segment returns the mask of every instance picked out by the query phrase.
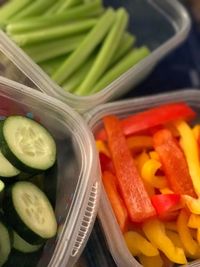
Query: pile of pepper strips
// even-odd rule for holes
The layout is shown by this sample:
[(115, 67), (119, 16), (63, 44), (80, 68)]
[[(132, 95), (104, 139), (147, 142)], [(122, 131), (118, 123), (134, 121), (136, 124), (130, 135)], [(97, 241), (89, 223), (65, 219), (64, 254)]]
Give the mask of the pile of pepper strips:
[(191, 260), (200, 258), (200, 134), (200, 124), (190, 126), (188, 122), (196, 117), (196, 113), (184, 102), (163, 105), (120, 119), (114, 115), (108, 115), (103, 118), (104, 127), (96, 135), (96, 144), (99, 151), (103, 183), (118, 223), (124, 236), (127, 245), (131, 253), (144, 267), (159, 267), (169, 265), (173, 263), (184, 264)]

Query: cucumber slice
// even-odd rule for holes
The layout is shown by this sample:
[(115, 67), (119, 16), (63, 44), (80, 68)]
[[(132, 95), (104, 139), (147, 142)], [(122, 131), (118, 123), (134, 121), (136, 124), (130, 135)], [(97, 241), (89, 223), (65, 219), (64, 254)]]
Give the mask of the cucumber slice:
[(3, 221), (2, 218), (2, 216), (0, 216), (0, 267), (6, 262), (11, 251), (11, 240), (9, 231), (7, 227)]
[(18, 169), (25, 172), (35, 172), (48, 169), (54, 164), (56, 157), (56, 146), (55, 142), (53, 138), (47, 129), (37, 122), (27, 117), (17, 115), (15, 116), (10, 116), (4, 120), (0, 127), (0, 142), (1, 150), (4, 156)]
[(16, 176), (21, 172), (11, 164), (5, 157), (0, 150), (0, 177), (5, 177), (9, 178), (10, 177), (14, 177)]
[(44, 240), (51, 238), (55, 236), (57, 231), (57, 224), (54, 212), (49, 200), (44, 193), (37, 186), (30, 182), (24, 181), (19, 181), (9, 187), (5, 190), (5, 194), (3, 202), (3, 209), (8, 222), (19, 235), (25, 240), (29, 243), (34, 244), (40, 244), (44, 242)]
[(26, 253), (31, 253), (39, 250), (42, 246), (42, 244), (38, 245), (33, 245), (27, 242), (22, 238), (14, 231), (13, 232), (13, 248), (21, 252)]

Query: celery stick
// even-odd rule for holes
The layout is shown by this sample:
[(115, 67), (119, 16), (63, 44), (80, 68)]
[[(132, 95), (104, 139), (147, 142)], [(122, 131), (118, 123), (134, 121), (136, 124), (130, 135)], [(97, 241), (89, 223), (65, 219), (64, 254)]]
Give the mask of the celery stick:
[(92, 94), (97, 92), (103, 89), (116, 79), (125, 72), (132, 67), (141, 60), (145, 57), (149, 55), (150, 51), (149, 50), (146, 46), (142, 46), (144, 47), (134, 49), (130, 52), (124, 57), (112, 68), (106, 72), (98, 82), (93, 88), (94, 89), (89, 92), (87, 91), (83, 92), (88, 95), (88, 94)]
[(20, 11), (30, 3), (31, 3), (31, 0), (11, 0), (13, 1), (9, 1), (2, 6), (1, 5), (0, 12), (0, 21), (1, 23), (10, 18), (14, 15), (18, 13)]
[(22, 34), (11, 35), (11, 38), (20, 46), (37, 43), (47, 40), (51, 40), (55, 38), (67, 36), (80, 33), (90, 29), (94, 27), (94, 26), (98, 21), (98, 19), (88, 19), (81, 21), (72, 22), (68, 24), (56, 26), (54, 27), (40, 30), (26, 33)]
[(99, 4), (97, 0), (94, 1), (94, 2), (69, 9), (69, 10), (59, 14), (48, 15), (44, 16), (40, 16), (33, 18), (29, 18), (13, 23), (9, 23), (6, 28), (6, 32), (11, 35), (14, 34), (22, 33), (36, 30), (41, 29), (45, 27), (50, 27), (70, 21), (75, 20), (87, 18), (92, 17), (90, 16), (101, 14), (103, 11), (103, 9)]
[(65, 0), (58, 8), (56, 11), (56, 13), (61, 13), (66, 10), (66, 9), (81, 3), (83, 1), (79, 0)]
[(64, 4), (62, 3), (66, 0), (57, 0), (59, 1), (55, 2), (53, 6), (48, 9), (45, 13), (45, 15), (54, 14), (55, 14), (55, 13), (61, 4)]
[(129, 51), (130, 51), (134, 44), (136, 39), (135, 36), (132, 35), (127, 32), (125, 32), (124, 35), (123, 35), (118, 47), (108, 67), (109, 68), (115, 64), (116, 64), (118, 60), (119, 60)]
[(63, 64), (52, 76), (52, 79), (56, 81), (59, 85), (63, 82), (81, 66), (87, 58), (91, 55), (94, 50), (103, 39), (111, 27), (112, 24), (116, 16), (114, 11), (112, 8), (108, 8), (98, 21), (97, 23), (93, 28), (87, 35), (83, 42), (80, 45)]
[(71, 92), (75, 89), (81, 84), (88, 72), (91, 68), (94, 62), (95, 57), (93, 55), (75, 72), (72, 76), (67, 79), (67, 81), (62, 84), (62, 88), (66, 91)]
[(128, 16), (127, 11), (123, 8), (119, 8), (116, 13), (116, 19), (113, 25), (105, 39), (100, 50), (94, 63), (94, 64), (89, 72), (86, 76), (84, 80), (76, 91), (77, 94), (84, 94), (85, 90), (87, 91), (92, 89), (95, 84), (104, 72), (110, 63), (111, 60), (113, 56), (117, 49), (128, 23)]
[(26, 47), (23, 48), (26, 53), (37, 63), (63, 55), (64, 55), (76, 49), (83, 40), (85, 36), (85, 34), (81, 34), (83, 35), (77, 35), (59, 39), (48, 42), (36, 44)]
[(49, 75), (51, 76), (56, 70), (56, 69), (60, 67), (62, 63), (66, 60), (66, 55), (63, 56), (62, 56), (49, 60), (48, 60), (44, 62), (42, 62), (39, 64), (42, 69)]

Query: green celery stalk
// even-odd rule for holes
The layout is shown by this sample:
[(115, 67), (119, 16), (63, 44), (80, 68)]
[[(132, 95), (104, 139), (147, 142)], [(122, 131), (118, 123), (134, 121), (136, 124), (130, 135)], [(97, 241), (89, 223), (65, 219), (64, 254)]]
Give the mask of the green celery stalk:
[(74, 20), (85, 19), (83, 18), (88, 18), (94, 15), (98, 15), (102, 14), (103, 10), (102, 6), (101, 6), (97, 0), (94, 1), (94, 2), (79, 6), (71, 8), (63, 13), (43, 16), (36, 16), (38, 17), (24, 19), (20, 21), (13, 23), (10, 22), (7, 26), (6, 29), (7, 34), (11, 35), (33, 31), (44, 28), (45, 27), (51, 27), (64, 23)]
[(47, 74), (51, 76), (53, 73), (54, 72), (56, 71), (66, 59), (66, 55), (64, 56), (62, 56), (49, 60), (39, 63), (39, 65)]
[(59, 56), (64, 55), (76, 49), (83, 40), (85, 36), (85, 34), (81, 34), (83, 35), (77, 35), (59, 39), (48, 42), (47, 42), (36, 44), (26, 47), (23, 48), (26, 53), (37, 63), (39, 63)]
[(136, 40), (135, 36), (134, 36), (127, 32), (125, 32), (124, 35), (123, 35), (118, 48), (117, 49), (108, 67), (109, 68), (117, 63), (124, 55), (130, 51), (134, 44)]
[(93, 28), (87, 35), (84, 40), (80, 45), (62, 65), (52, 76), (52, 79), (58, 83), (59, 84), (63, 83), (66, 79), (76, 71), (92, 53), (97, 46), (98, 46), (105, 36), (111, 27), (112, 24), (115, 19), (116, 14), (112, 8), (108, 8), (105, 12), (100, 18), (96, 24)]
[(55, 14), (60, 5), (64, 3), (63, 2), (66, 0), (58, 0), (58, 1), (54, 3), (54, 5), (49, 8), (45, 13), (45, 15), (54, 14)]
[(33, 0), (32, 3), (27, 6), (21, 11), (16, 14), (11, 20), (12, 21), (18, 21), (24, 18), (38, 15), (42, 14), (47, 8), (53, 4), (54, 0)]
[(67, 9), (78, 4), (81, 4), (82, 2), (82, 0), (65, 0), (58, 8), (56, 11), (56, 13), (61, 13)]
[(0, 12), (0, 22), (2, 23), (11, 18), (11, 17), (19, 12), (30, 3), (31, 3), (31, 0), (11, 0), (13, 1), (9, 1), (2, 6), (1, 5)]
[(20, 46), (25, 46), (25, 45), (38, 43), (40, 42), (54, 39), (72, 35), (87, 31), (94, 27), (98, 20), (99, 19), (88, 19), (81, 21), (72, 22), (64, 25), (61, 25), (50, 28), (39, 30), (22, 34), (11, 35), (11, 38)]
[(93, 88), (94, 89), (89, 92), (85, 92), (88, 94), (93, 94), (103, 89), (125, 72), (132, 67), (137, 63), (147, 56), (148, 56), (150, 52), (148, 48), (146, 46), (142, 46), (144, 47), (134, 49), (130, 52), (124, 57), (112, 68), (106, 72), (98, 82)]
[(116, 18), (114, 23), (108, 34), (105, 39), (100, 50), (94, 63), (91, 69), (87, 75), (86, 76), (84, 80), (76, 91), (77, 94), (83, 95), (90, 91), (105, 71), (109, 65), (113, 56), (115, 53), (120, 43), (122, 37), (127, 26), (128, 22), (128, 15), (127, 11), (123, 8), (119, 8), (116, 13)]
[(94, 62), (95, 58), (94, 56), (91, 56), (76, 72), (71, 76), (67, 79), (67, 81), (62, 84), (62, 87), (65, 91), (72, 92), (80, 85), (91, 68)]

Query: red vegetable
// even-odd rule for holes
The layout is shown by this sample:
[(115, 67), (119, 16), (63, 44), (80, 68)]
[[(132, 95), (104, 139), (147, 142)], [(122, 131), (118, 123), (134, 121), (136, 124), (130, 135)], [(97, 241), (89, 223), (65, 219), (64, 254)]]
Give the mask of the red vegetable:
[(103, 153), (99, 153), (99, 157), (101, 169), (102, 172), (107, 171), (111, 171), (112, 173), (116, 173), (115, 172), (112, 161), (110, 158)]
[(170, 187), (175, 193), (179, 194), (183, 194), (189, 195), (196, 198), (196, 193), (195, 193), (188, 167), (186, 159), (183, 152), (178, 143), (169, 130), (163, 129), (154, 134), (153, 139), (154, 143), (154, 147), (159, 156), (167, 179), (169, 183)]
[(103, 172), (102, 178), (104, 186), (106, 192), (117, 220), (121, 230), (124, 232), (126, 231), (128, 223), (128, 215), (126, 207), (119, 193), (118, 192), (118, 183), (117, 179), (111, 172), (107, 171)]
[[(123, 130), (124, 135), (129, 135), (143, 131), (157, 126), (166, 124), (167, 123), (175, 120), (182, 119), (187, 120), (192, 118), (196, 115), (194, 111), (185, 103), (183, 102), (178, 102), (180, 103), (164, 104), (163, 105), (153, 108), (149, 109), (149, 110), (132, 115), (121, 120), (121, 126)], [(104, 129), (103, 129), (97, 134), (96, 139), (105, 140), (107, 139), (106, 133)]]
[(145, 189), (144, 185), (137, 169), (134, 162), (130, 151), (127, 145), (127, 143), (122, 131), (119, 120), (116, 116), (108, 116), (103, 119), (106, 131), (108, 138), (108, 144), (110, 151), (112, 159), (119, 185), (120, 190), (128, 211), (130, 218), (133, 222), (141, 222), (148, 218), (153, 216), (156, 214), (155, 210)]
[(181, 195), (179, 194), (156, 194), (158, 195), (154, 195), (151, 197), (151, 201), (153, 205), (156, 210), (157, 214), (163, 216), (168, 214), (173, 211), (180, 209), (182, 207), (181, 200)]

